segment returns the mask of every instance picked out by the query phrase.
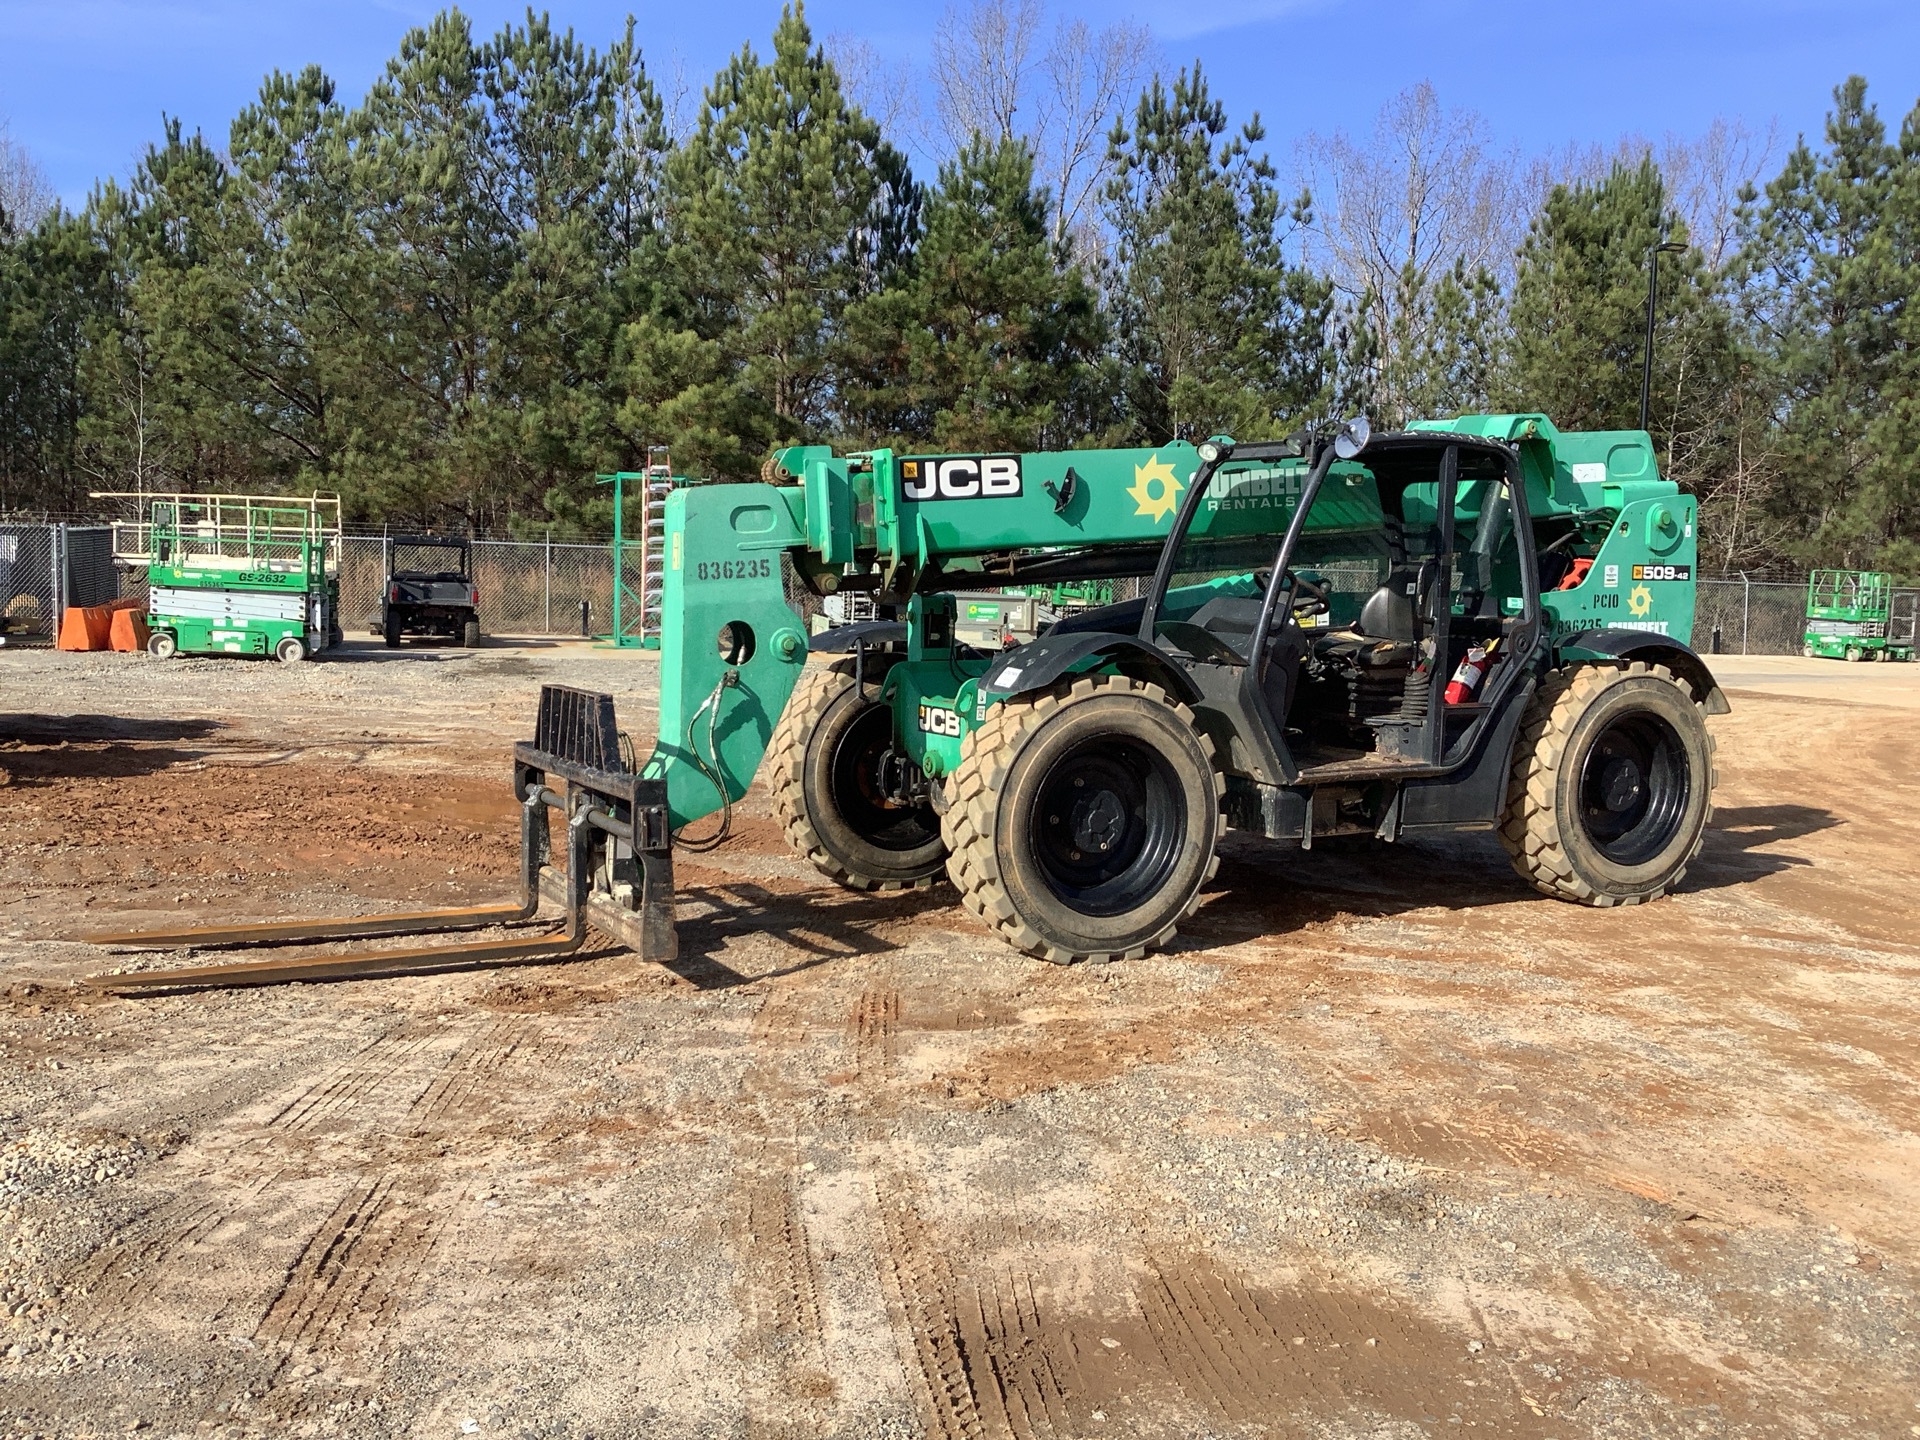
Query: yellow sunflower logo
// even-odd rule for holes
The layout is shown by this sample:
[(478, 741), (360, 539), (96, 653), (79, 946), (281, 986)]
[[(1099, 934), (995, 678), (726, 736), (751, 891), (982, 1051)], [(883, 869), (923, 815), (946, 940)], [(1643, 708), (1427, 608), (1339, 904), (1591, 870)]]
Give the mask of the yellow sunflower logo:
[(1126, 493), (1136, 501), (1136, 514), (1157, 522), (1176, 510), (1177, 496), (1185, 486), (1176, 476), (1170, 464), (1159, 459), (1156, 452), (1146, 464), (1135, 466), (1135, 483)]
[(1637, 585), (1628, 596), (1628, 606), (1635, 619), (1644, 619), (1650, 612), (1653, 606), (1653, 595), (1645, 585)]

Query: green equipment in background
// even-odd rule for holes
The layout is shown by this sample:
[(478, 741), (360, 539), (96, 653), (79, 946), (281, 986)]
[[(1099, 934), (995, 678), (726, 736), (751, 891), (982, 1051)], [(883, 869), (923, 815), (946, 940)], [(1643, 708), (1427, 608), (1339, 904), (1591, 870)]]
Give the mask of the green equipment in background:
[[(684, 477), (674, 476), (668, 452), (662, 447), (649, 447), (647, 469), (643, 472), (624, 471), (597, 475), (594, 483), (613, 485), (612, 596), (612, 630), (600, 640), (612, 648), (660, 648), (661, 599), (663, 590), (666, 497), (677, 487), (689, 483)], [(624, 521), (627, 482), (641, 483), (643, 531), (640, 541), (627, 539)], [(628, 583), (629, 561), (638, 566), (638, 586)]]
[(97, 497), (135, 499), (147, 508), (141, 522), (115, 526), (115, 557), (147, 567), (149, 652), (157, 657), (215, 654), (270, 656), (293, 664), (340, 644), (338, 577), (341, 529), (339, 496), (279, 497), (149, 493)]
[(1888, 573), (1817, 569), (1809, 578), (1803, 653), (1810, 658), (1835, 658), (1847, 660), (1911, 661), (1915, 650), (1916, 602), (1920, 597), (1910, 592), (1896, 596)]

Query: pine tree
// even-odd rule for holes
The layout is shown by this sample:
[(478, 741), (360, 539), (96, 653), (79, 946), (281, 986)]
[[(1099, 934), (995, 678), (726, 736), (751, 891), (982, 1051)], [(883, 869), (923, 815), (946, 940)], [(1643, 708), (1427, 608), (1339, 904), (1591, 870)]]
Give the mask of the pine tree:
[(1768, 499), (1793, 538), (1786, 548), (1807, 563), (1894, 569), (1910, 580), (1920, 578), (1920, 486), (1913, 458), (1920, 450), (1920, 125), (1920, 106), (1908, 116), (1898, 141), (1890, 140), (1861, 78), (1854, 77), (1837, 89), (1821, 153), (1801, 141), (1763, 197), (1749, 196), (1737, 278), (1756, 359), (1769, 376), (1779, 414), (1780, 481)]
[[(879, 291), (911, 246), (915, 192), (904, 158), (881, 138), (877, 125), (848, 102), (832, 65), (815, 45), (797, 2), (782, 11), (770, 64), (745, 48), (709, 88), (697, 131), (669, 165), (672, 256), (694, 334), (721, 342), (730, 361), (739, 366), (757, 416), (741, 414), (734, 428), (745, 437), (802, 438), (828, 433), (834, 426), (839, 371), (835, 362), (844, 311), (854, 300)], [(746, 457), (734, 457), (726, 467), (737, 474)]]
[(89, 485), (76, 456), (76, 443), (88, 400), (83, 368), (90, 346), (107, 325), (111, 290), (108, 259), (87, 219), (57, 209), (28, 230), (0, 225), (0, 508), (81, 509)]
[[(1686, 233), (1650, 156), (1633, 165), (1618, 162), (1601, 182), (1557, 186), (1548, 197), (1520, 250), (1511, 310), (1512, 355), (1499, 398), (1507, 409), (1543, 411), (1567, 429), (1623, 429), (1637, 426), (1642, 373), (1649, 255), (1662, 242), (1686, 243)], [(1690, 247), (1681, 253), (1660, 255), (1650, 423), (1664, 458), (1671, 462), (1680, 438), (1692, 435), (1712, 410), (1732, 358), (1727, 312), (1715, 297), (1715, 284), (1699, 251)]]
[(941, 170), (938, 188), (924, 201), (924, 235), (897, 285), (855, 304), (848, 313), (847, 422), (865, 442), (929, 440), (940, 450), (1028, 450), (1068, 446), (1085, 432), (1084, 395), (1102, 338), (1094, 295), (1077, 265), (1050, 240), (1050, 196), (1034, 188), (1032, 154), (1019, 137), (990, 142), (979, 136)]
[(1250, 437), (1272, 436), (1327, 408), (1331, 370), (1326, 337), (1330, 305), (1329, 285), (1285, 261), (1282, 224), (1298, 229), (1310, 216), (1307, 196), (1283, 208), (1270, 162), (1252, 149), (1265, 136), (1257, 117), (1230, 138), (1224, 107), (1211, 97), (1198, 65), (1178, 76), (1170, 92), (1156, 79), (1138, 103), (1131, 131), (1118, 123), (1109, 139), (1116, 171), (1106, 195), (1115, 248), (1105, 281), (1117, 330), (1122, 382), (1132, 432), (1137, 438), (1196, 437), (1223, 430)]

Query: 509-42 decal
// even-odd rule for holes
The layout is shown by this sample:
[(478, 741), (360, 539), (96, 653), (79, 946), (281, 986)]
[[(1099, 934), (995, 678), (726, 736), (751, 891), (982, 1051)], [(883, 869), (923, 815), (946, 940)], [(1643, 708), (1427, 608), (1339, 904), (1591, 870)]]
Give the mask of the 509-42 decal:
[(733, 561), (698, 562), (696, 569), (696, 578), (700, 580), (738, 580), (769, 577), (772, 572), (772, 560), (765, 558)]

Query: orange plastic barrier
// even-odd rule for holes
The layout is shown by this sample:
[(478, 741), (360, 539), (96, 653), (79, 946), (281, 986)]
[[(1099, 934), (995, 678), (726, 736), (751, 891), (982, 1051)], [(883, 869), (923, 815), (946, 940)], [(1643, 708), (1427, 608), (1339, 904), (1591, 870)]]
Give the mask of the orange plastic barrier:
[(144, 616), (140, 615), (142, 640), (138, 646), (124, 646), (114, 643), (117, 615), (144, 610), (143, 602), (132, 597), (113, 601), (103, 605), (83, 607), (69, 607), (64, 611), (55, 646), (60, 650), (83, 651), (129, 648), (144, 649)]
[(139, 652), (145, 650), (149, 634), (144, 614), (137, 608), (118, 602), (111, 613), (109, 636), (111, 649), (115, 651)]
[(65, 651), (84, 651), (105, 650), (110, 647), (111, 608), (105, 606), (69, 607), (64, 611), (61, 626), (56, 642), (57, 649)]

